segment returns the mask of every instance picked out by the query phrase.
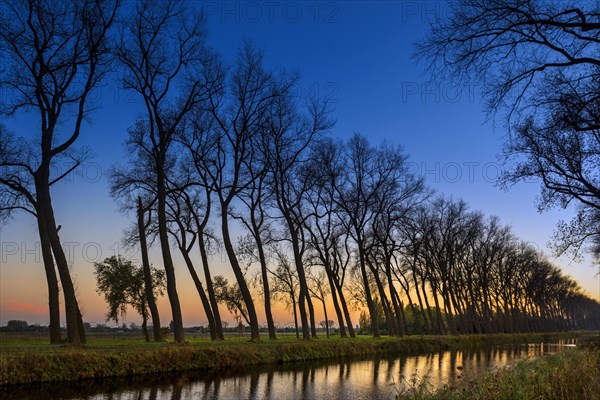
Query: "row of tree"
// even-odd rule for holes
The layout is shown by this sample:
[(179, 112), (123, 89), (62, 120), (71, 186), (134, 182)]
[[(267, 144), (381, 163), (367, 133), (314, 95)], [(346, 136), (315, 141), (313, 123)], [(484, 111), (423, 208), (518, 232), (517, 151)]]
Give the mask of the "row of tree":
[[(10, 114), (24, 109), (39, 112), (40, 136), (27, 141), (0, 128), (0, 210), (4, 216), (15, 210), (25, 210), (37, 218), (49, 293), (51, 341), (60, 341), (58, 276), (65, 300), (68, 342), (85, 342), (83, 324), (52, 206), (50, 188), (82, 163), (86, 154), (73, 148), (89, 109), (89, 94), (110, 71), (117, 71), (124, 88), (141, 98), (142, 112), (128, 132), (128, 167), (115, 167), (111, 173), (111, 193), (125, 212), (135, 211), (136, 223), (125, 239), (141, 249), (144, 298), (148, 308), (156, 340), (161, 340), (160, 321), (155, 296), (155, 279), (147, 249), (156, 241), (160, 249), (167, 295), (171, 308), (175, 341), (184, 342), (184, 328), (175, 275), (174, 251), (180, 254), (193, 281), (207, 317), (213, 339), (224, 339), (218, 303), (224, 303), (248, 322), (252, 339), (259, 340), (256, 288), (247, 266), (255, 264), (270, 339), (276, 338), (271, 303), (273, 292), (288, 294), (305, 340), (316, 336), (315, 299), (325, 305), (325, 288), (330, 294), (342, 336), (355, 336), (349, 309), (355, 301), (367, 306), (374, 336), (380, 336), (378, 310), (382, 308), (389, 334), (406, 333), (405, 300), (426, 331), (439, 333), (519, 331), (597, 326), (598, 303), (581, 294), (579, 288), (536, 252), (519, 242), (498, 221), (467, 210), (463, 202), (433, 197), (421, 178), (409, 173), (404, 152), (388, 142), (376, 147), (357, 133), (344, 143), (326, 136), (332, 125), (329, 99), (297, 97), (298, 75), (266, 69), (261, 52), (244, 43), (231, 66), (206, 45), (202, 18), (189, 2), (143, 1), (120, 8), (119, 1), (95, 0), (76, 2), (23, 0), (2, 3), (1, 51), (8, 56), (2, 84), (13, 89), (14, 102), (3, 105)], [(210, 258), (217, 251), (225, 252), (236, 281), (233, 285), (211, 271)], [(53, 162), (69, 161), (72, 167), (64, 174), (51, 176)], [(241, 228), (246, 233), (239, 241), (234, 238)]]
[[(585, 298), (576, 286), (530, 249), (523, 249), (495, 219), (486, 223), (481, 215), (467, 212), (463, 204), (441, 199), (425, 205), (430, 196), (422, 179), (408, 172), (403, 150), (387, 143), (377, 147), (356, 133), (346, 144), (325, 137), (331, 124), (327, 99), (299, 99), (293, 93), (298, 77), (264, 68), (262, 54), (246, 43), (230, 68), (225, 67), (219, 56), (204, 49), (196, 19), (181, 18), (181, 9), (171, 5), (156, 10), (148, 5), (138, 8), (137, 15), (152, 15), (153, 21), (131, 18), (117, 56), (126, 67), (124, 83), (142, 97), (148, 112), (129, 130), (130, 168), (113, 170), (112, 193), (126, 209), (138, 208), (138, 237), (144, 242), (143, 231), (158, 237), (165, 268), (176, 341), (183, 341), (183, 326), (175, 279), (171, 242), (175, 244), (191, 274), (215, 339), (223, 339), (218, 304), (223, 301), (249, 323), (252, 339), (259, 339), (257, 304), (244, 266), (253, 262), (259, 266), (259, 278), (270, 339), (276, 338), (271, 308), (271, 285), (288, 287), (293, 308), (298, 311), (303, 339), (316, 336), (315, 309), (308, 278), (310, 266), (320, 266), (324, 272), (342, 336), (354, 335), (348, 302), (348, 293), (362, 301), (369, 311), (374, 336), (380, 336), (375, 301), (382, 303), (390, 333), (400, 335), (406, 331), (402, 298), (414, 294), (419, 300), (426, 330), (438, 333), (516, 331), (584, 326), (597, 305), (578, 314), (566, 305), (574, 297)], [(235, 276), (235, 286), (211, 276), (208, 257), (216, 241), (221, 243)], [(197, 242), (205, 281), (199, 278), (191, 255)], [(237, 243), (232, 237), (234, 221), (248, 234)], [(221, 230), (218, 236), (209, 229), (212, 219)], [(351, 270), (356, 276), (355, 285), (348, 291)], [(438, 315), (432, 316), (428, 301), (434, 301)], [(176, 42), (155, 39), (168, 38), (177, 29)], [(556, 287), (551, 279), (541, 279), (546, 275), (555, 275)], [(292, 293), (296, 281), (298, 294)]]

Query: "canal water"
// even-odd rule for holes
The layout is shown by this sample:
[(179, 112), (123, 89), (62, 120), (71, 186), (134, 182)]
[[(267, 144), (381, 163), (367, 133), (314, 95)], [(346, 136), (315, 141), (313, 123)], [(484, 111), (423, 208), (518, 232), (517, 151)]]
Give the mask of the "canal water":
[(110, 379), (69, 384), (0, 388), (0, 398), (26, 400), (58, 399), (113, 400), (173, 400), (196, 399), (271, 399), (276, 400), (299, 399), (361, 399), (392, 399), (402, 387), (425, 378), (432, 389), (456, 382), (482, 372), (514, 364), (523, 359), (542, 356), (573, 346), (574, 341), (562, 341), (558, 343), (535, 344), (512, 346), (499, 346), (473, 351), (445, 351), (415, 356), (389, 356), (358, 360), (298, 363), (283, 365), (258, 367), (251, 370), (185, 373), (169, 376), (155, 376), (127, 379)]

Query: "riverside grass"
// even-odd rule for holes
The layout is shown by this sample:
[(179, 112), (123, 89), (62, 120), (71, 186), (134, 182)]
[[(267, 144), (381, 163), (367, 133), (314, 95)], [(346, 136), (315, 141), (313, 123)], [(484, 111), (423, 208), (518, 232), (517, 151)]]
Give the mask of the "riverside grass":
[(389, 354), (415, 354), (452, 349), (474, 349), (492, 345), (530, 343), (576, 337), (582, 333), (570, 333), (549, 334), (518, 334), (442, 336), (412, 336), (400, 338), (385, 337), (377, 339), (369, 337), (358, 337), (354, 339), (323, 338), (307, 341), (301, 341), (290, 338), (256, 342), (233, 340), (214, 342), (203, 340), (190, 341), (184, 345), (169, 343), (146, 343), (129, 340), (120, 342), (90, 341), (89, 345), (78, 347), (55, 346), (36, 344), (13, 346), (3, 344), (0, 350), (0, 385), (6, 385), (42, 382), (59, 382), (166, 373), (196, 370), (210, 370), (230, 368), (246, 368), (258, 365), (315, 360), (334, 359)]
[(600, 400), (600, 336), (593, 338), (588, 338), (582, 347), (575, 349), (567, 349), (559, 353), (544, 357), (524, 360), (511, 367), (505, 367), (494, 372), (487, 372), (475, 378), (461, 382), (453, 386), (446, 386), (439, 390), (433, 392), (426, 378), (411, 380), (396, 397), (396, 400), (476, 400), (499, 399), (524, 400)]

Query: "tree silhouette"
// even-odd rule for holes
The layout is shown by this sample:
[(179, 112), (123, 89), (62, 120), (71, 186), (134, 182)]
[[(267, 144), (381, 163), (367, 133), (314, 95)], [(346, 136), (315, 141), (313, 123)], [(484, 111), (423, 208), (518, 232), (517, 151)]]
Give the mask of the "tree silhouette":
[(323, 102), (313, 98), (308, 115), (303, 115), (289, 93), (294, 80), (289, 80), (285, 85), (285, 93), (276, 100), (269, 111), (267, 131), (262, 148), (268, 165), (268, 179), (276, 208), (282, 219), (282, 224), (287, 232), (285, 236), (290, 243), (299, 286), (299, 297), (298, 306), (304, 340), (309, 340), (311, 336), (316, 338), (316, 328), (313, 305), (310, 296), (304, 265), (306, 246), (304, 223), (307, 217), (304, 211), (304, 194), (310, 187), (313, 180), (305, 174), (303, 167), (308, 161), (310, 146), (320, 142), (319, 137), (332, 126), (329, 120), (327, 98)]
[(509, 134), (504, 151), (505, 168), (499, 183), (505, 187), (534, 178), (539, 179), (542, 187), (538, 203), (540, 210), (555, 206), (565, 207), (574, 202), (580, 205), (578, 216), (572, 222), (559, 224), (555, 249), (559, 254), (572, 249), (576, 256), (585, 241), (599, 237), (600, 228), (594, 219), (600, 205), (600, 186), (597, 178), (598, 138), (600, 119), (597, 94), (600, 80), (600, 59), (597, 54), (600, 43), (599, 7), (597, 2), (513, 0), (473, 1), (452, 3), (448, 18), (439, 18), (432, 26), (426, 39), (417, 44), (417, 55), (427, 60), (434, 75), (441, 78), (448, 75), (462, 83), (472, 80), (480, 81), (488, 111), (494, 114), (505, 113)]
[[(64, 295), (68, 342), (74, 344), (86, 343), (83, 323), (67, 261), (59, 236), (60, 225), (56, 221), (52, 202), (51, 187), (75, 170), (86, 158), (87, 152), (74, 146), (81, 133), (84, 119), (90, 115), (90, 95), (108, 72), (108, 33), (115, 19), (119, 1), (102, 0), (65, 3), (61, 1), (32, 1), (20, 0), (0, 2), (0, 46), (3, 56), (3, 68), (0, 72), (0, 85), (11, 93), (12, 102), (3, 103), (0, 111), (11, 116), (24, 112), (33, 114), (40, 121), (39, 130), (33, 137), (8, 138), (6, 131), (2, 135), (4, 151), (15, 146), (10, 153), (0, 150), (0, 183), (8, 194), (9, 204), (0, 204), (5, 212), (8, 208), (27, 210), (36, 217), (48, 287), (49, 297), (51, 343), (60, 342), (60, 325), (56, 266)], [(56, 174), (54, 167), (60, 161), (67, 163), (68, 168)]]
[(283, 249), (278, 246), (274, 246), (273, 249), (275, 268), (270, 269), (269, 272), (272, 276), (271, 281), (271, 286), (273, 295), (285, 304), (287, 309), (291, 309), (293, 313), (296, 336), (298, 340), (300, 337), (299, 333), (298, 314), (299, 302), (302, 301), (299, 295), (299, 281), (297, 273), (293, 267), (289, 258)]
[(209, 144), (201, 147), (202, 155), (192, 153), (192, 157), (201, 170), (200, 174), (210, 187), (218, 201), (223, 244), (247, 309), (252, 340), (259, 340), (259, 326), (254, 303), (234, 248), (230, 230), (230, 217), (235, 215), (232, 208), (233, 202), (243, 196), (245, 190), (254, 185), (258, 175), (256, 169), (259, 152), (256, 141), (268, 122), (268, 112), (276, 100), (290, 90), (291, 83), (283, 77), (280, 81), (269, 71), (263, 67), (262, 54), (247, 42), (239, 51), (231, 74), (226, 74), (224, 66), (214, 62), (210, 76), (221, 83), (212, 90), (205, 105), (206, 110), (200, 124), (195, 128), (196, 142)]
[[(103, 294), (109, 308), (106, 314), (106, 321), (113, 320), (118, 324), (120, 318), (124, 317), (129, 305), (142, 317), (142, 328), (146, 341), (150, 341), (147, 329), (148, 313), (148, 300), (146, 294), (146, 287), (143, 268), (134, 266), (131, 261), (126, 260), (119, 256), (113, 256), (100, 263), (94, 264), (98, 292)], [(152, 267), (150, 270), (152, 281), (151, 291), (154, 298), (162, 296), (165, 286), (165, 273)]]
[(175, 134), (184, 125), (186, 115), (207, 96), (209, 83), (205, 81), (202, 72), (209, 61), (203, 35), (202, 18), (183, 3), (174, 3), (166, 1), (143, 1), (136, 4), (135, 8), (125, 21), (117, 49), (117, 58), (125, 69), (122, 79), (124, 87), (136, 93), (142, 98), (146, 113), (130, 131), (130, 144), (136, 154), (146, 162), (145, 168), (152, 172), (156, 194), (158, 233), (167, 282), (167, 290), (173, 317), (175, 342), (184, 343), (184, 334), (180, 303), (176, 287), (174, 265), (170, 249), (166, 214), (169, 173), (173, 173), (173, 145)]
[(228, 280), (221, 275), (216, 275), (213, 280), (213, 284), (217, 301), (224, 303), (229, 311), (234, 315), (234, 317), (238, 322), (239, 325), (243, 319), (249, 326), (251, 322), (241, 290), (234, 283), (233, 285), (229, 284)]

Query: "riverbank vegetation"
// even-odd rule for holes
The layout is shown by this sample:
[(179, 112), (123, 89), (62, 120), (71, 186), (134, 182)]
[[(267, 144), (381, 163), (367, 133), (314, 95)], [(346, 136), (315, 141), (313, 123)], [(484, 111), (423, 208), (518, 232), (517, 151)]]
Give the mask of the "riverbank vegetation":
[(388, 354), (418, 354), (451, 349), (472, 350), (494, 345), (536, 343), (576, 337), (581, 334), (554, 333), (549, 334), (435, 336), (414, 336), (402, 338), (387, 337), (376, 339), (364, 336), (352, 340), (335, 337), (310, 341), (297, 340), (293, 337), (281, 338), (275, 341), (252, 342), (246, 339), (240, 340), (212, 341), (205, 339), (191, 341), (179, 347), (173, 343), (146, 343), (141, 335), (137, 340), (92, 340), (84, 347), (59, 347), (34, 343), (20, 342), (10, 346), (0, 346), (0, 385), (40, 382), (56, 382), (109, 377), (176, 372), (189, 370), (232, 369), (242, 369), (256, 365), (327, 359), (334, 360)]
[(395, 399), (400, 400), (477, 400), (496, 399), (527, 400), (531, 399), (548, 400), (565, 400), (569, 399), (594, 400), (599, 399), (600, 389), (600, 341), (597, 335), (594, 341), (590, 341), (585, 345), (576, 349), (568, 349), (558, 353), (534, 359), (526, 359), (512, 366), (507, 366), (496, 371), (490, 371), (452, 386), (447, 385), (437, 391), (432, 391), (427, 378), (416, 378), (409, 382), (405, 382), (400, 393)]

